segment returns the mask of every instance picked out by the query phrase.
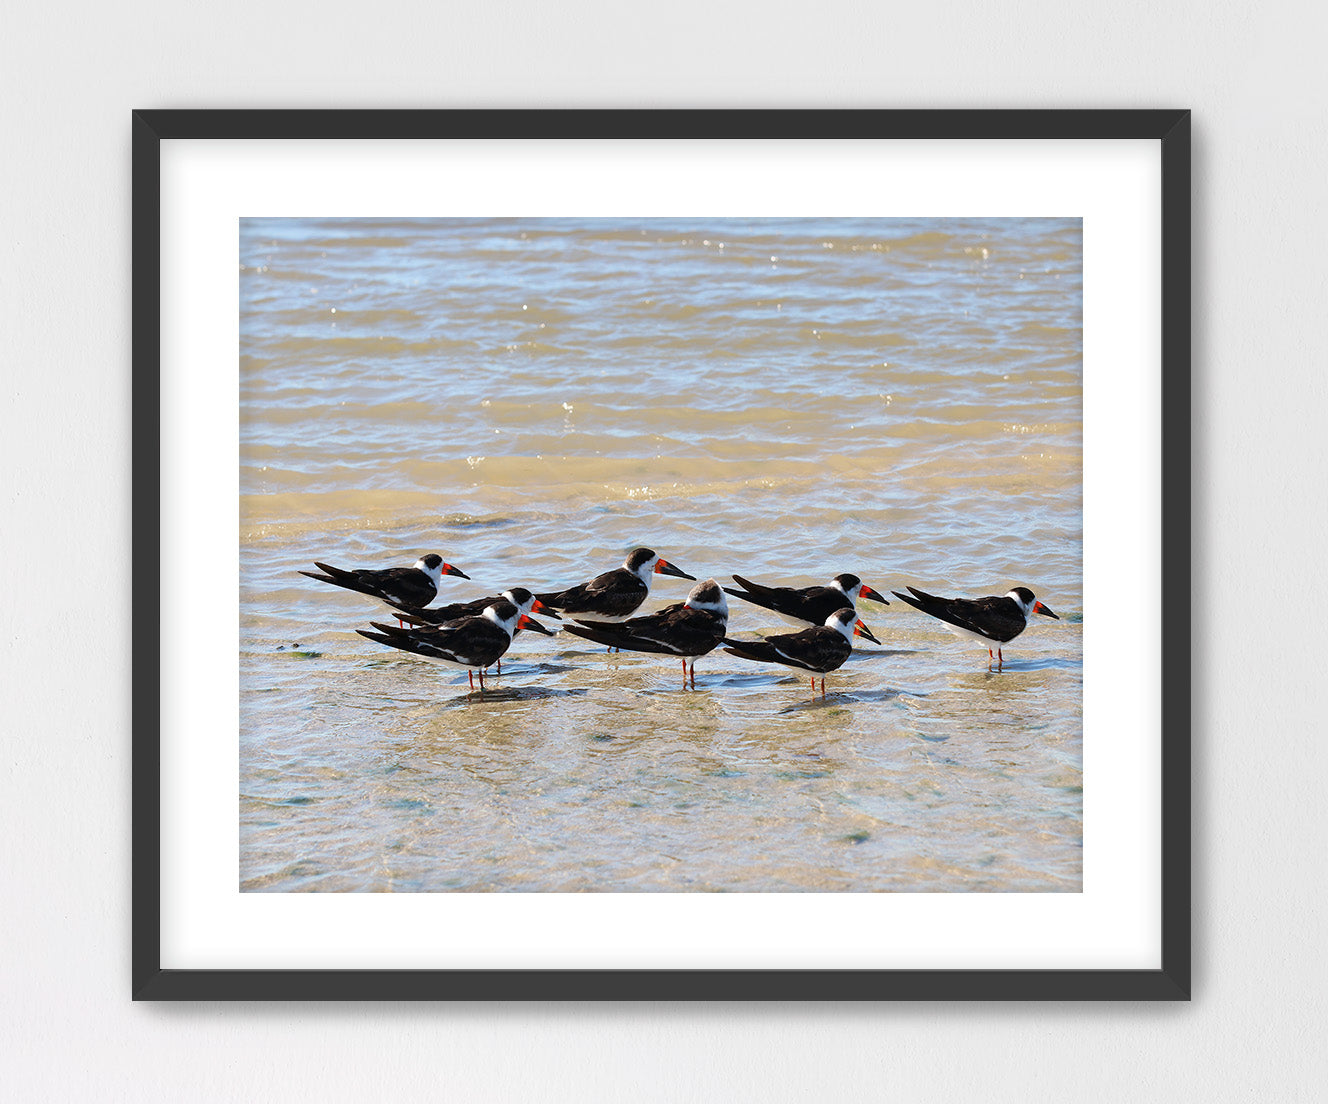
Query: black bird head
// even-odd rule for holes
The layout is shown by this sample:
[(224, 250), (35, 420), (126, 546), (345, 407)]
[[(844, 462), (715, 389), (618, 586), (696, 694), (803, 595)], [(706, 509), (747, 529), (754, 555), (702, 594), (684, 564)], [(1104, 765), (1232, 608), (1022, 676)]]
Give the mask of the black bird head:
[(1036, 599), (1032, 591), (1025, 587), (1021, 586), (1014, 588), (1008, 595), (1014, 597), (1024, 609), (1026, 617), (1035, 612), (1055, 619), (1061, 619), (1048, 606)]

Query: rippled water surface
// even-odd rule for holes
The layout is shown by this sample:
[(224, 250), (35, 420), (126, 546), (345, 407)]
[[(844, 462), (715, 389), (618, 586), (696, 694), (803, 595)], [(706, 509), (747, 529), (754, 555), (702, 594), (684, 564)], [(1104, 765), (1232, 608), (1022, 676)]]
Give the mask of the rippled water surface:
[[(241, 579), (240, 886), (250, 890), (1077, 891), (1082, 888), (1082, 406), (1081, 237), (1079, 220), (448, 220), (250, 219), (240, 225)], [(971, 597), (1028, 585), (1063, 618), (1038, 620), (1006, 653), (1005, 671), (988, 673), (986, 652), (900, 602), (860, 607), (883, 646), (865, 643), (815, 698), (801, 674), (716, 653), (698, 660), (696, 690), (684, 689), (677, 662), (524, 632), (481, 698), (465, 677), (356, 636), (383, 607), (296, 574), (317, 558), (341, 566), (391, 566), (436, 550), (472, 577), (444, 580), (442, 603), (519, 585), (555, 590), (616, 566), (635, 545), (647, 545), (694, 576), (809, 585), (850, 570), (884, 593), (906, 586)], [(732, 599), (731, 634), (790, 631), (759, 608)], [(647, 610), (683, 598), (690, 583), (657, 575)]]

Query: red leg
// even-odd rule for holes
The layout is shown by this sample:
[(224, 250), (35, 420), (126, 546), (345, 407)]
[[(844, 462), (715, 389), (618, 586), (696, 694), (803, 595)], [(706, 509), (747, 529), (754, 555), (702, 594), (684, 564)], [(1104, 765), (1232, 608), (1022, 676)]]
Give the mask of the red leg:
[(826, 690), (825, 679), (826, 678), (822, 677), (821, 682), (821, 690), (823, 702), (826, 697)]
[(471, 690), (475, 689), (474, 688), (473, 671), (468, 669), (468, 678)]
[(479, 674), (480, 688), (482, 694), (485, 686), (484, 679), (484, 673), (483, 669), (480, 669)]
[(496, 673), (500, 675), (501, 673), (501, 659), (496, 660)]
[(1003, 655), (1000, 648), (997, 649), (998, 663), (998, 671), (1003, 670)]

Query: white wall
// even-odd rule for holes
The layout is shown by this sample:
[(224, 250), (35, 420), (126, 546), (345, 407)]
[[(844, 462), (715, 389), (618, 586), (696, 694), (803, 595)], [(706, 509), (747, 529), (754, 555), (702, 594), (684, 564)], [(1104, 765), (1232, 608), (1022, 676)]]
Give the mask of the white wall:
[[(1306, 5), (1169, 4), (1131, 0), (1074, 10), (1059, 0), (938, 2), (902, 9), (869, 2), (589, 3), (208, 4), (145, 2), (134, 7), (57, 1), (7, 5), (0, 41), (0, 212), (5, 500), (0, 600), (6, 711), (0, 753), (0, 1082), (10, 1099), (357, 1099), (402, 1094), (459, 1099), (833, 1099), (859, 1095), (907, 1100), (1311, 1099), (1325, 1080), (1323, 863), (1325, 742), (1320, 706), (1328, 656), (1313, 626), (1324, 592), (1325, 243), (1324, 8)], [(1195, 1001), (1177, 1006), (258, 1006), (135, 1006), (128, 1003), (128, 570), (129, 110), (134, 107), (273, 106), (619, 106), (1189, 106), (1195, 109)]]

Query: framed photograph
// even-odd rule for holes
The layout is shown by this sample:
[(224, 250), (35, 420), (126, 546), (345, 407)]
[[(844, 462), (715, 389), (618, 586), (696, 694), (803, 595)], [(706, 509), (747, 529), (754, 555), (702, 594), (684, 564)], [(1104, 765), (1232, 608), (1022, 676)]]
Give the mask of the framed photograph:
[(1162, 111), (140, 111), (133, 115), (134, 611), (134, 999), (1189, 999), (1189, 608), (1190, 114)]

